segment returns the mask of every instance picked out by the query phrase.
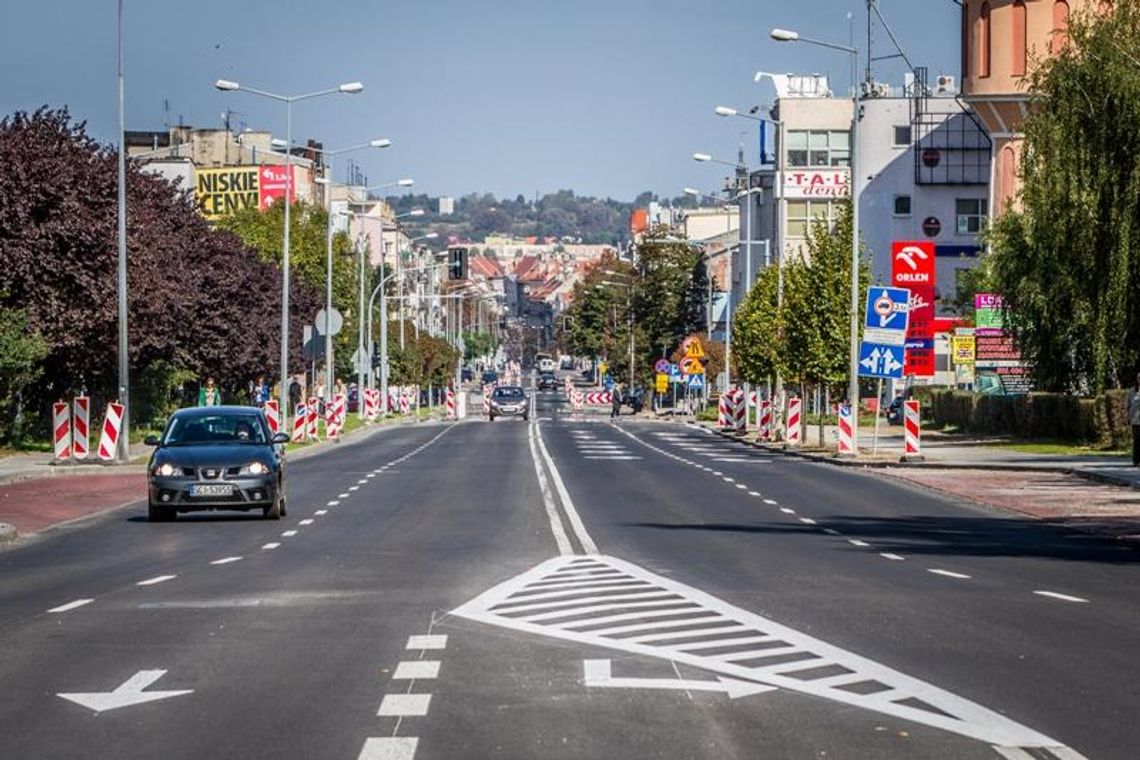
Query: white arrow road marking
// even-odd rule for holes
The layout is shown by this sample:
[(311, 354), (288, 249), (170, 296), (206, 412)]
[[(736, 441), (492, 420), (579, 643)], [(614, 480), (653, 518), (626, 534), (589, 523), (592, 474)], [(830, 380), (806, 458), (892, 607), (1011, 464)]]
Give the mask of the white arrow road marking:
[(774, 691), (777, 687), (720, 676), (714, 681), (698, 681), (685, 679), (631, 678), (615, 678), (611, 676), (611, 660), (607, 659), (583, 660), (585, 685), (591, 687), (614, 688), (665, 689), (692, 691), (705, 691), (726, 693), (731, 699)]
[(167, 670), (144, 670), (137, 673), (111, 692), (69, 693), (59, 693), (57, 696), (93, 710), (97, 713), (186, 694), (190, 694), (194, 690), (143, 691), (150, 685), (166, 674)]

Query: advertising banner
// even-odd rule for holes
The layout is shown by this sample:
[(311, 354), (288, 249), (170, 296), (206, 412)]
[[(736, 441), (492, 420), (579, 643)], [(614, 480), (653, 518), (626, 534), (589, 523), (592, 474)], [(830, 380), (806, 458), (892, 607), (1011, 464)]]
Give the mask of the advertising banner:
[(213, 220), (246, 208), (260, 208), (258, 174), (259, 166), (245, 166), (243, 167), (225, 167), (209, 169), (198, 169), (195, 174), (195, 199), (200, 211), (206, 219)]
[(1002, 312), (1002, 299), (1000, 295), (984, 293), (975, 294), (975, 322), (977, 335), (990, 335), (1001, 334), (1004, 330), (1004, 320)]
[(933, 289), (935, 285), (935, 247), (932, 241), (892, 241), (892, 284), (896, 287), (912, 289), (916, 286), (927, 286)]
[(784, 197), (788, 199), (812, 199), (845, 198), (850, 196), (850, 182), (848, 170), (825, 169), (823, 170), (793, 170), (783, 172), (781, 176)]
[(935, 352), (933, 339), (907, 339), (903, 372), (906, 376), (930, 377), (935, 374)]
[(259, 208), (266, 208), (285, 198), (286, 188), (290, 186), (288, 179), (288, 169), (292, 168), (294, 175), (294, 180), (290, 189), (290, 202), (295, 201), (296, 173), (297, 166), (288, 167), (281, 165), (264, 165), (259, 168)]
[(956, 366), (969, 365), (973, 365), (975, 361), (975, 335), (956, 335), (952, 337), (952, 352), (953, 362)]

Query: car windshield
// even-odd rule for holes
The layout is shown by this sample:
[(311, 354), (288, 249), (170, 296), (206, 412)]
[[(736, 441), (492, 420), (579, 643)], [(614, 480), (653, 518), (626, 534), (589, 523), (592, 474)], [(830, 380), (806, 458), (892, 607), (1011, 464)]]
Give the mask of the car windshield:
[(524, 394), (521, 388), (517, 387), (503, 387), (495, 390), (494, 395), (496, 399), (514, 400), (524, 398)]
[(263, 428), (257, 415), (249, 413), (239, 414), (224, 414), (202, 415), (176, 417), (170, 422), (165, 435), (164, 444), (169, 446), (213, 444), (263, 444), (267, 442)]

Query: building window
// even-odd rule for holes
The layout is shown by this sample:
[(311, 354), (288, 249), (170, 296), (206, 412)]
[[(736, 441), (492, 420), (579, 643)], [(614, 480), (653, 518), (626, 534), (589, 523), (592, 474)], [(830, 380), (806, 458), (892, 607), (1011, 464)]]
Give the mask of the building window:
[(1068, 26), (1070, 11), (1069, 3), (1064, 0), (1055, 0), (1053, 7), (1053, 29), (1051, 43), (1051, 51), (1053, 55), (1058, 55), (1068, 42)]
[(1015, 0), (1012, 9), (1012, 74), (1017, 77), (1026, 75), (1027, 57), (1027, 12), (1024, 0)]
[(896, 195), (894, 198), (894, 207), (893, 214), (897, 217), (907, 217), (911, 216), (912, 211), (911, 207), (912, 199), (910, 195)]
[(981, 7), (978, 21), (976, 38), (978, 55), (978, 78), (986, 78), (990, 76), (991, 50), (991, 31), (990, 6), (988, 2), (984, 2)]
[(820, 219), (826, 220), (829, 228), (834, 226), (838, 211), (838, 204), (830, 201), (810, 200), (787, 200), (786, 205), (786, 235), (790, 238), (806, 238), (809, 230), (813, 223)]
[(980, 233), (985, 225), (987, 217), (987, 199), (956, 199), (956, 216), (957, 220), (956, 229), (958, 235), (976, 234)]
[(830, 167), (845, 167), (850, 165), (850, 135), (848, 131), (792, 130), (787, 133), (787, 165), (791, 168)]
[(912, 140), (912, 133), (910, 125), (897, 125), (893, 127), (893, 145), (896, 147), (905, 147), (910, 145)]

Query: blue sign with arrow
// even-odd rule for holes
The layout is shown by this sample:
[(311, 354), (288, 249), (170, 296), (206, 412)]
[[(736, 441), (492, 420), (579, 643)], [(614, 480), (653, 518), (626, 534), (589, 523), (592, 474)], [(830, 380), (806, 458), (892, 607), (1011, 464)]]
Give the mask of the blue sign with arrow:
[(908, 326), (910, 293), (909, 289), (888, 287), (873, 287), (868, 290), (864, 324), (864, 340), (869, 342), (894, 346), (904, 346)]
[(895, 346), (863, 341), (860, 346), (859, 365), (859, 376), (870, 377), (901, 379), (903, 375), (904, 361), (904, 348), (900, 346)]

